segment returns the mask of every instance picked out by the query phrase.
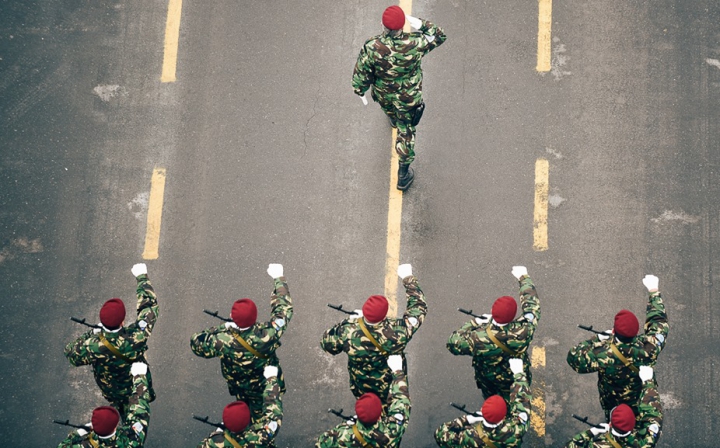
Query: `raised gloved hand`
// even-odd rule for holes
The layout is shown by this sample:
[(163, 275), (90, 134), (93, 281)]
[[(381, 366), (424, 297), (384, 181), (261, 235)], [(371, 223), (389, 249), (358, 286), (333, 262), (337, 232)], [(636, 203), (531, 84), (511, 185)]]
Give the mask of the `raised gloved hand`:
[(597, 336), (600, 341), (604, 341), (609, 339), (612, 335), (613, 334), (613, 330), (607, 330), (603, 332), (605, 333), (603, 334), (598, 334)]
[(422, 26), (422, 20), (418, 18), (411, 16), (407, 15), (405, 16), (407, 21), (410, 25), (412, 27), (419, 30)]
[(403, 279), (407, 277), (412, 275), (412, 268), (411, 264), (402, 264), (398, 266), (397, 272), (400, 279)]
[(233, 322), (226, 322), (224, 325), (226, 329), (239, 329), (239, 327)]
[(132, 274), (136, 277), (141, 276), (139, 275), (147, 274), (147, 267), (145, 263), (139, 263), (132, 266), (131, 270)]
[(522, 359), (516, 358), (512, 358), (508, 361), (511, 370), (513, 374), (522, 373), (523, 371), (523, 363)]
[(658, 290), (659, 283), (659, 279), (657, 276), (653, 275), (646, 275), (643, 279), (642, 281), (644, 285), (648, 290), (650, 292), (654, 292)]
[(527, 268), (524, 266), (513, 266), (511, 271), (513, 276), (515, 276), (519, 281), (522, 276), (527, 275), (528, 275), (528, 273)]
[(639, 369), (639, 375), (640, 379), (644, 382), (646, 382), (652, 379), (654, 374), (654, 371), (652, 367), (648, 366), (640, 366)]
[(388, 358), (387, 364), (392, 371), (398, 371), (402, 370), (403, 364), (401, 355), (390, 355)]
[(490, 314), (484, 314), (480, 316), (482, 317), (476, 317), (474, 318), (475, 322), (479, 325), (481, 325), (489, 323), (492, 317)]
[(267, 272), (273, 279), (278, 278), (283, 276), (283, 268), (282, 264), (269, 264), (267, 271)]
[(134, 362), (131, 367), (131, 371), (130, 371), (132, 376), (144, 375), (147, 373), (148, 365), (142, 362)]
[(479, 423), (482, 419), (482, 418), (477, 416), (468, 414), (467, 416), (466, 414), (466, 419), (469, 424), (472, 425)]
[(264, 369), (263, 374), (266, 379), (273, 378), (271, 377), (276, 377), (278, 374), (278, 367), (274, 366), (266, 366)]
[(593, 427), (590, 428), (590, 432), (594, 435), (592, 436), (597, 436), (608, 432), (611, 426), (607, 423), (601, 423), (598, 425), (602, 427), (601, 428)]

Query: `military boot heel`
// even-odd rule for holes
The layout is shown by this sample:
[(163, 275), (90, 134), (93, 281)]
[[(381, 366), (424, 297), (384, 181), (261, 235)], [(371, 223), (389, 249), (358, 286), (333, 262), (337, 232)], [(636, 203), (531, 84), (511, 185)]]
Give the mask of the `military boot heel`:
[(407, 190), (413, 182), (414, 178), (414, 172), (410, 167), (409, 169), (409, 164), (400, 164), (398, 171), (398, 178), (397, 189), (403, 191)]

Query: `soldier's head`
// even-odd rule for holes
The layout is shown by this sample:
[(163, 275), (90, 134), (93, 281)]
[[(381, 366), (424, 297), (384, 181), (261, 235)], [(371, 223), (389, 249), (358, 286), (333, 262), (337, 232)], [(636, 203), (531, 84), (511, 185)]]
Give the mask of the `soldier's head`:
[(359, 421), (365, 425), (369, 426), (374, 424), (379, 420), (382, 413), (382, 403), (379, 397), (373, 393), (364, 393), (356, 402), (355, 407), (355, 411)]
[(122, 300), (118, 298), (112, 298), (104, 303), (99, 313), (100, 321), (103, 326), (109, 330), (115, 330), (121, 327), (124, 321), (126, 314), (125, 306)]
[(229, 404), (223, 409), (223, 423), (227, 429), (234, 433), (242, 433), (250, 422), (250, 410), (246, 403), (242, 401), (236, 401)]
[(387, 300), (384, 296), (374, 295), (367, 299), (362, 308), (363, 315), (367, 323), (372, 324), (377, 324), (386, 318), (389, 306)]
[(396, 4), (385, 9), (382, 16), (382, 22), (384, 29), (387, 34), (397, 34), (401, 33), (405, 23), (405, 14), (401, 7)]
[(631, 407), (625, 404), (620, 404), (611, 411), (610, 425), (614, 434), (619, 437), (627, 436), (633, 429), (635, 427), (636, 419), (635, 415)]
[(499, 395), (494, 395), (486, 399), (481, 408), (481, 413), (484, 421), (492, 425), (497, 425), (506, 417), (507, 411), (507, 406), (505, 400)]
[(257, 308), (254, 302), (248, 298), (238, 299), (233, 305), (231, 312), (231, 318), (238, 327), (242, 329), (248, 328), (255, 324), (257, 319)]
[(93, 410), (91, 421), (93, 431), (101, 438), (107, 438), (112, 436), (115, 432), (120, 419), (120, 416), (118, 412), (114, 407), (108, 406), (102, 406)]
[(615, 335), (623, 342), (630, 342), (638, 334), (639, 328), (639, 322), (636, 316), (630, 310), (622, 310), (615, 315), (613, 331)]
[(503, 296), (496, 299), (492, 307), (491, 312), (493, 319), (497, 324), (503, 325), (512, 321), (515, 317), (517, 310), (517, 303), (513, 297), (507, 296)]

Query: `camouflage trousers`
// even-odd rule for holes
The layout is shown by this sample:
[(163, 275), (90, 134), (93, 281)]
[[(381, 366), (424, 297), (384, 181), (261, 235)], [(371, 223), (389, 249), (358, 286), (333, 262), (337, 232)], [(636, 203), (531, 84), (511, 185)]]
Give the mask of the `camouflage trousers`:
[[(382, 367), (378, 368), (373, 372), (369, 372), (368, 366), (358, 367), (349, 366), (349, 371), (350, 389), (355, 398), (359, 398), (366, 393), (373, 393), (377, 395), (383, 403), (383, 408), (387, 407), (390, 389), (393, 379), (393, 375), (385, 361)], [(405, 353), (401, 353), (403, 361), (403, 371), (407, 379), (407, 362)]]
[(378, 102), (381, 108), (392, 122), (393, 127), (397, 129), (397, 134), (395, 144), (395, 150), (398, 156), (400, 165), (409, 165), (414, 161), (415, 155), (414, 149), (415, 143), (415, 126), (412, 125), (413, 116), (412, 109), (408, 110), (403, 108), (398, 108), (395, 103), (375, 94), (374, 89), (372, 95), (373, 99)]
[[(118, 381), (117, 377), (101, 375), (96, 375), (95, 380), (104, 398), (114, 407), (115, 407), (123, 418), (127, 415), (129, 400), (132, 394), (132, 377), (128, 372), (127, 377), (127, 381), (123, 380)], [(152, 383), (152, 377), (149, 367), (146, 376), (148, 383), (149, 395), (150, 397), (149, 402), (155, 401), (156, 395)]]
[[(236, 400), (246, 402), (251, 413), (251, 417), (252, 421), (256, 421), (260, 419), (265, 411), (264, 406), (264, 392), (265, 384), (264, 379), (248, 383), (242, 383), (234, 381), (228, 381), (228, 387), (230, 394), (235, 396)], [(284, 394), (286, 390), (283, 373), (279, 373), (278, 378), (278, 382), (280, 386), (280, 395)]]
[[(484, 399), (494, 395), (501, 395), (508, 403), (510, 400), (510, 395), (513, 385), (513, 377), (503, 370), (494, 373), (494, 375), (489, 375), (484, 371), (478, 371), (476, 366), (476, 371), (475, 378), (477, 387), (482, 391)], [(528, 384), (532, 385), (532, 377), (530, 369), (529, 362), (524, 362), (524, 369)]]
[(636, 415), (638, 414), (638, 404), (642, 390), (642, 383), (640, 383), (640, 388), (634, 389), (631, 384), (619, 389), (615, 389), (610, 385), (599, 377), (598, 382), (598, 387), (600, 402), (606, 417), (606, 421), (610, 421), (610, 414), (613, 409), (620, 404), (626, 404), (632, 408)]

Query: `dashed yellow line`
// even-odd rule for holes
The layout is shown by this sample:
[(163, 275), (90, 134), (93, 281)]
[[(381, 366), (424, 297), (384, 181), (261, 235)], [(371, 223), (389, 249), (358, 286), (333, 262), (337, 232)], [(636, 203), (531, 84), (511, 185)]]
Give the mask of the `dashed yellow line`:
[[(532, 391), (531, 410), (530, 422), (532, 428), (539, 438), (545, 437), (545, 416), (546, 412), (545, 395), (545, 382), (534, 376), (533, 378), (534, 386)], [(534, 371), (540, 368), (544, 368), (546, 363), (544, 347), (533, 347), (531, 358), (531, 365)]]
[(549, 184), (549, 162), (545, 159), (537, 159), (535, 166), (535, 187), (533, 237), (533, 249), (537, 251), (544, 251), (548, 249), (548, 206)]
[(176, 70), (179, 39), (180, 26), (182, 6), (182, 0), (169, 0), (166, 24), (164, 46), (164, 54), (161, 78), (161, 82), (167, 83), (176, 81)]
[(145, 244), (144, 250), (142, 256), (146, 260), (153, 260), (158, 258), (159, 254), (159, 244), (164, 196), (164, 192), (166, 175), (166, 171), (163, 167), (154, 169), (151, 181), (151, 186), (149, 198)]
[(536, 70), (539, 72), (547, 72), (551, 70), (551, 36), (552, 14), (552, 0), (538, 0), (538, 39), (537, 63)]

